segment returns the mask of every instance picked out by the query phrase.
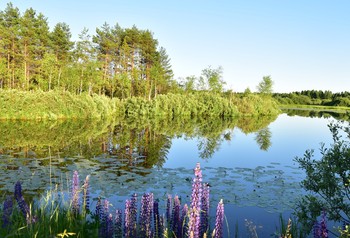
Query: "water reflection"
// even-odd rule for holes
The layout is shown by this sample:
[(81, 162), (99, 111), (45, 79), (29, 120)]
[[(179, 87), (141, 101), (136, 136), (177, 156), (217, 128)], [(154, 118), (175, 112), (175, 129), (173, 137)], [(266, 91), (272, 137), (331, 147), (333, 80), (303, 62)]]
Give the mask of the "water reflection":
[(255, 140), (259, 146), (261, 150), (266, 151), (267, 151), (272, 144), (271, 141), (272, 134), (269, 128), (270, 127), (266, 127), (262, 129), (261, 129), (257, 132), (256, 133)]
[(287, 115), (292, 116), (298, 116), (316, 118), (314, 117), (321, 118), (332, 118), (337, 120), (350, 121), (350, 113), (349, 111), (335, 110), (330, 110), (332, 109), (326, 110), (317, 110), (309, 109), (305, 108), (307, 109), (283, 109), (283, 112), (287, 113)]

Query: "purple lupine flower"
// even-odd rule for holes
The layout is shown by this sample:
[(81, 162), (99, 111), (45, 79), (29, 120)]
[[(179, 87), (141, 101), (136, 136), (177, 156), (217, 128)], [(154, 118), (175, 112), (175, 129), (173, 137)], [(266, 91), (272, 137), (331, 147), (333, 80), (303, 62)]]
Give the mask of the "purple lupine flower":
[(101, 199), (99, 196), (95, 210), (95, 214), (99, 222), (102, 223), (103, 215), (104, 215), (103, 210), (102, 201), (101, 203)]
[(188, 206), (189, 205), (185, 204), (182, 209), (181, 218), (181, 223), (180, 221), (181, 227), (181, 237), (184, 237), (186, 233), (187, 235), (188, 228), (187, 224), (186, 219), (188, 219)]
[(161, 222), (160, 224), (159, 206), (159, 201), (157, 200), (155, 200), (153, 204), (153, 210), (154, 224), (155, 238), (160, 238), (162, 233), (163, 233), (162, 226)]
[(224, 206), (222, 198), (218, 204), (216, 214), (215, 231), (214, 229), (215, 233), (214, 237), (217, 238), (222, 238), (223, 236), (223, 230), (224, 212)]
[(74, 171), (73, 175), (72, 186), (71, 198), (72, 210), (73, 214), (78, 214), (80, 209), (79, 200), (79, 192), (80, 194), (79, 185), (79, 176), (78, 171)]
[(321, 232), (320, 225), (317, 220), (316, 222), (315, 220), (315, 222), (312, 229), (313, 231), (313, 237), (316, 238), (321, 238)]
[(140, 225), (140, 237), (151, 237), (151, 218), (153, 206), (153, 194), (151, 193), (147, 193), (143, 195), (141, 199), (141, 209), (139, 225)]
[(131, 200), (126, 200), (125, 207), (125, 217), (124, 232), (125, 237), (136, 237), (137, 219), (137, 193), (133, 194)]
[(89, 180), (90, 176), (88, 175), (87, 175), (84, 181), (83, 190), (83, 201), (84, 207), (86, 211), (89, 211), (90, 206), (90, 202), (89, 185)]
[(321, 234), (322, 238), (327, 238), (328, 236), (328, 231), (327, 227), (326, 214), (325, 210), (323, 210), (321, 222), (321, 226), (320, 228), (321, 230)]
[(106, 217), (105, 228), (105, 237), (108, 238), (113, 237), (114, 230), (113, 227), (113, 216), (114, 215), (110, 214)]
[(193, 180), (192, 188), (191, 203), (188, 232), (190, 237), (193, 238), (199, 238), (200, 236), (200, 215), (201, 207), (202, 185), (202, 173), (200, 167), (200, 163), (197, 163), (195, 168), (194, 171), (195, 176)]
[(322, 215), (321, 222), (316, 221), (313, 226), (313, 237), (316, 238), (327, 238), (328, 236), (328, 231), (327, 227), (326, 214), (325, 210), (323, 210)]
[(130, 200), (126, 200), (125, 202), (125, 206), (124, 215), (125, 216), (124, 221), (124, 237), (131, 237), (131, 233), (132, 229), (131, 227), (132, 223), (131, 218), (131, 202)]
[[(29, 218), (30, 216), (30, 210), (28, 204), (26, 203), (22, 194), (22, 189), (21, 184), (18, 180), (15, 185), (15, 191), (14, 195), (18, 205), (23, 214), (27, 220), (27, 223), (31, 223), (30, 219)], [(29, 219), (29, 221), (28, 220)]]
[(137, 206), (137, 195), (138, 194), (134, 193), (131, 198), (131, 217), (132, 225), (131, 223), (132, 233), (132, 237), (136, 237), (137, 225), (137, 215), (138, 211)]
[(203, 237), (204, 233), (206, 233), (209, 227), (209, 185), (210, 184), (207, 183), (203, 184), (203, 185), (202, 204), (201, 211), (202, 209), (201, 216), (201, 226), (200, 237)]
[(115, 224), (114, 229), (115, 237), (118, 238), (122, 238), (123, 234), (122, 233), (122, 210), (118, 209), (116, 209), (115, 218)]
[(169, 227), (170, 227), (172, 223), (171, 218), (171, 211), (172, 197), (169, 193), (167, 197), (166, 212), (166, 221)]
[(2, 222), (2, 226), (3, 228), (8, 227), (10, 227), (11, 223), (10, 222), (10, 217), (12, 213), (13, 209), (13, 198), (11, 196), (7, 196), (5, 201), (4, 202), (3, 207)]
[(179, 238), (182, 232), (181, 231), (181, 218), (180, 213), (181, 203), (179, 197), (176, 195), (174, 198), (174, 202), (172, 216), (172, 230), (175, 234), (175, 237)]

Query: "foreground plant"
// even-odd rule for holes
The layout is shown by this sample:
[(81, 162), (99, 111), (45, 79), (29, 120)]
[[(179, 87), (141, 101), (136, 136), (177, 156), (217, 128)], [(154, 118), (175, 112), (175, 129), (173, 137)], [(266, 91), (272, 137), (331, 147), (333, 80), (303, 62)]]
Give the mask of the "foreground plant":
[[(327, 149), (323, 144), (320, 150), (322, 158), (318, 159), (313, 159), (313, 150), (307, 150), (302, 158), (296, 158), (300, 168), (306, 171), (306, 178), (302, 181), (302, 185), (309, 193), (302, 198), (298, 204), (297, 214), (299, 222), (301, 222), (307, 231), (315, 230), (315, 222), (319, 216), (325, 217), (324, 211), (327, 211), (327, 215), (328, 219), (338, 222), (350, 223), (350, 192), (349, 188), (350, 174), (350, 127), (349, 123), (345, 124), (335, 124), (331, 123), (329, 126), (333, 139), (333, 144)], [(325, 238), (325, 233), (326, 229), (323, 227), (321, 232)], [(321, 229), (316, 229), (316, 234), (319, 235)], [(325, 226), (325, 222), (322, 223), (317, 225)]]
[[(59, 195), (57, 188), (48, 192), (44, 198), (33, 207), (25, 201), (20, 181), (16, 183), (14, 197), (7, 196), (2, 208), (2, 221), (0, 233), (0, 237), (10, 236), (23, 237), (49, 237), (53, 236), (62, 237), (76, 236), (81, 237), (153, 237), (157, 238), (170, 237), (178, 238), (185, 237), (208, 237), (223, 238), (224, 205), (222, 200), (218, 203), (215, 226), (212, 232), (209, 228), (209, 186), (202, 183), (202, 173), (198, 162), (194, 171), (191, 201), (191, 205), (182, 204), (179, 196), (168, 196), (166, 214), (160, 215), (159, 210), (159, 202), (152, 193), (146, 193), (141, 196), (140, 205), (140, 210), (138, 210), (138, 195), (134, 193), (130, 199), (126, 200), (124, 212), (120, 209), (112, 211), (110, 201), (99, 198), (95, 207), (95, 211), (91, 212), (90, 206), (89, 183), (89, 175), (84, 181), (83, 185), (80, 184), (78, 171), (74, 171), (70, 192), (69, 201), (65, 201), (63, 196)], [(17, 207), (12, 203), (17, 200)]]

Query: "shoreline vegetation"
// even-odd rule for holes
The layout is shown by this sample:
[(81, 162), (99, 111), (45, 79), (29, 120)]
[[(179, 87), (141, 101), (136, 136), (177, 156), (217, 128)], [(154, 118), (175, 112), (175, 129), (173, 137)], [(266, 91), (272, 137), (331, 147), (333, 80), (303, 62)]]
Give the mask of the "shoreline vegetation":
[(164, 95), (160, 95), (150, 100), (139, 97), (133, 97), (124, 99), (112, 98), (102, 95), (90, 95), (86, 93), (76, 95), (69, 92), (52, 91), (48, 92), (36, 91), (24, 91), (12, 89), (13, 90), (0, 90), (0, 120), (40, 120), (45, 119), (49, 120), (68, 119), (85, 119), (112, 120), (116, 118), (127, 119), (153, 118), (168, 119), (180, 118), (189, 119), (196, 117), (209, 118), (233, 118), (243, 116), (272, 116), (280, 113), (277, 103), (270, 96), (260, 96), (255, 94), (225, 97), (208, 92), (195, 92), (184, 95), (171, 93)]

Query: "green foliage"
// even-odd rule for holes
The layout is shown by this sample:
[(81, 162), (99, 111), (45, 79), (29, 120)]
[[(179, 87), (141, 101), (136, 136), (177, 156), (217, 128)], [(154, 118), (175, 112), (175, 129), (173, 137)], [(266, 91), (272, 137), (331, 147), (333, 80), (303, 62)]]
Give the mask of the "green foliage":
[(310, 194), (305, 195), (298, 204), (297, 213), (299, 220), (307, 229), (311, 229), (314, 222), (324, 209), (326, 211), (330, 220), (339, 221), (344, 221), (349, 223), (350, 215), (350, 201), (349, 203), (350, 193), (349, 187), (350, 181), (350, 131), (349, 122), (346, 125), (330, 123), (329, 127), (333, 137), (333, 143), (328, 149), (322, 144), (321, 151), (321, 159), (313, 159), (313, 150), (307, 150), (302, 158), (296, 158), (300, 168), (306, 172), (306, 177), (301, 184)]
[(258, 84), (257, 89), (259, 93), (264, 94), (271, 94), (273, 91), (273, 83), (274, 83), (271, 78), (271, 76), (264, 76), (262, 81)]
[(32, 92), (28, 92), (16, 90), (0, 90), (0, 119), (20, 119), (24, 120), (37, 119), (46, 119), (53, 120), (69, 118), (106, 118), (115, 114), (117, 109), (115, 100), (111, 101), (108, 97), (95, 95), (91, 96), (87, 94), (78, 95), (74, 95), (68, 92), (60, 92), (56, 91), (44, 92), (40, 91)]
[(326, 91), (316, 90), (305, 90), (300, 92), (284, 93), (276, 93), (272, 96), (281, 104), (286, 105), (312, 105), (325, 106), (346, 107), (350, 107), (350, 98), (349, 100), (350, 93), (348, 92), (337, 93), (333, 93), (327, 90)]
[(240, 115), (245, 116), (271, 115), (276, 115), (280, 113), (277, 102), (273, 99), (270, 97), (266, 97), (254, 94), (247, 94), (242, 96), (233, 98), (233, 104), (237, 106), (238, 111)]

